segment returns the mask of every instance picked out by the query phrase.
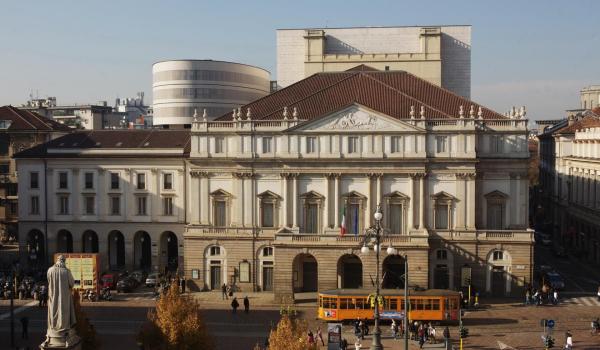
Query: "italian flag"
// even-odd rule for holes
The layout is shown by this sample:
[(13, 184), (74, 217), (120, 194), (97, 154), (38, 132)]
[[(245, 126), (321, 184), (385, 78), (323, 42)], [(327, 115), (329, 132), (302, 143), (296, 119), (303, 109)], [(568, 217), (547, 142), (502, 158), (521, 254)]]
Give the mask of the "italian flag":
[(341, 236), (345, 235), (346, 231), (346, 225), (345, 216), (346, 208), (345, 205), (342, 212), (342, 216), (340, 230), (340, 234)]

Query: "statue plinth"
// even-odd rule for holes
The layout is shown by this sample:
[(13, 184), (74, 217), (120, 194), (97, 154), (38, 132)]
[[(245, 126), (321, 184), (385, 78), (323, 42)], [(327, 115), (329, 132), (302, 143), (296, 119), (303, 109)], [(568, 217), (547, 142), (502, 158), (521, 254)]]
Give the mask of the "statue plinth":
[(52, 350), (56, 349), (67, 350), (82, 350), (81, 339), (76, 333), (74, 329), (72, 329), (67, 332), (69, 333), (63, 335), (59, 334), (47, 335), (45, 341), (40, 346), (40, 350)]

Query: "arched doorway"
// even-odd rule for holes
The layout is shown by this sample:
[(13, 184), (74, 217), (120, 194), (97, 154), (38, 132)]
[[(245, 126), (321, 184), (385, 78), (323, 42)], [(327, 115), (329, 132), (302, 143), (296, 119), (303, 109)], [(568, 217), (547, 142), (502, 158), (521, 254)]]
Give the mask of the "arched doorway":
[(97, 233), (91, 230), (87, 230), (83, 233), (82, 238), (82, 252), (87, 253), (98, 253), (98, 238)]
[(225, 249), (223, 247), (216, 245), (207, 246), (205, 253), (206, 268), (205, 273), (205, 285), (211, 290), (220, 290), (223, 283), (228, 283), (226, 272), (227, 268), (226, 263), (227, 262)]
[(434, 249), (430, 254), (429, 267), (430, 265), (430, 278), (429, 283), (432, 288), (439, 289), (454, 289), (454, 263), (453, 254), (450, 249)]
[(318, 289), (318, 263), (314, 256), (307, 254), (298, 254), (293, 261), (293, 286), (294, 292), (316, 292)]
[(73, 251), (73, 242), (72, 235), (69, 231), (65, 230), (60, 230), (57, 235), (57, 253), (72, 253)]
[(174, 233), (170, 231), (165, 231), (161, 236), (161, 245), (162, 265), (166, 270), (171, 271), (176, 271), (178, 267), (178, 241), (177, 237)]
[(151, 240), (150, 236), (147, 232), (143, 231), (138, 231), (134, 237), (134, 265), (139, 268), (145, 270), (149, 270), (151, 267)]
[(43, 265), (45, 262), (45, 243), (44, 236), (42, 232), (38, 230), (32, 230), (28, 233), (27, 240), (27, 249), (29, 262), (34, 266), (39, 265)]
[(392, 289), (403, 289), (404, 285), (405, 263), (403, 258), (399, 255), (388, 255), (384, 260), (382, 266), (382, 287)]
[(511, 279), (510, 275), (511, 271), (511, 258), (509, 253), (505, 250), (494, 249), (489, 253), (487, 258), (486, 291), (489, 292), (494, 296), (498, 296), (498, 297), (507, 295), (511, 293)]
[(353, 254), (345, 254), (339, 258), (337, 265), (338, 284), (338, 288), (362, 288), (363, 284), (362, 273), (363, 273), (362, 262), (359, 257)]
[(109, 267), (112, 270), (119, 270), (125, 268), (125, 249), (124, 238), (123, 234), (119, 231), (111, 231), (108, 236), (108, 245)]
[(263, 246), (258, 251), (258, 257), (260, 269), (260, 275), (259, 280), (262, 291), (273, 291), (274, 279), (274, 247), (270, 246)]

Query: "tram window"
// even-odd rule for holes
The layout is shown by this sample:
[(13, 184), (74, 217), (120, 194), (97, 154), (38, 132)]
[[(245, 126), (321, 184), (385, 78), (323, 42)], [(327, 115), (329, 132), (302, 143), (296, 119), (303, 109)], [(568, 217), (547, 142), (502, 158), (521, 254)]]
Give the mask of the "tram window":
[(398, 308), (398, 299), (396, 298), (390, 298), (389, 301), (389, 309), (392, 310), (397, 310)]
[(349, 299), (347, 298), (340, 298), (340, 309), (348, 309)]
[(431, 305), (432, 303), (432, 299), (425, 299), (423, 300), (424, 304), (424, 310), (430, 310), (432, 309)]
[(444, 300), (444, 308), (445, 310), (449, 310), (450, 309), (449, 304), (449, 300), (450, 299), (446, 298)]
[(355, 301), (355, 308), (358, 309), (362, 309), (363, 307), (363, 299), (361, 298), (356, 298)]
[(330, 308), (335, 309), (337, 309), (337, 298), (331, 298), (330, 303)]
[(405, 299), (401, 299), (399, 300), (400, 304), (400, 310), (404, 310), (405, 305), (404, 300)]
[(355, 309), (357, 308), (356, 299), (354, 298), (348, 300), (348, 309)]
[(323, 305), (323, 297), (321, 296), (319, 296), (319, 307), (321, 307), (322, 309)]
[(410, 299), (410, 310), (417, 310), (417, 299)]
[(415, 309), (419, 310), (423, 310), (424, 306), (424, 300), (421, 299), (417, 299), (416, 305), (417, 303), (417, 308)]
[(432, 299), (432, 310), (440, 310), (440, 300), (438, 299)]
[(323, 298), (323, 306), (321, 307), (326, 308), (330, 308), (330, 305), (329, 298)]

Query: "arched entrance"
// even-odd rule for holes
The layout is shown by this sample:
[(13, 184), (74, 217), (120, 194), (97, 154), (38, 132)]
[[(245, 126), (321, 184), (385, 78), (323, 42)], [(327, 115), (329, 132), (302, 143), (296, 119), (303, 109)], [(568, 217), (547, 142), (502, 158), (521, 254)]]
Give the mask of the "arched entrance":
[(382, 286), (383, 288), (396, 289), (403, 289), (404, 285), (405, 263), (403, 258), (399, 255), (388, 255), (384, 260), (382, 266), (382, 280), (383, 278)]
[(454, 262), (452, 250), (443, 248), (444, 249), (435, 249), (430, 254), (429, 267), (430, 265), (430, 278), (429, 283), (432, 288), (439, 289), (454, 289)]
[(98, 253), (98, 238), (97, 233), (91, 230), (87, 230), (83, 233), (82, 238), (82, 252), (87, 253)]
[(363, 284), (362, 273), (363, 271), (362, 266), (362, 262), (359, 257), (353, 254), (345, 254), (339, 258), (337, 265), (338, 284), (338, 288), (362, 288)]
[(60, 230), (57, 235), (57, 253), (72, 253), (73, 251), (73, 242), (72, 235), (69, 231), (65, 230)]
[(293, 261), (293, 274), (292, 279), (294, 292), (316, 292), (318, 289), (318, 263), (314, 256), (307, 254), (298, 254)]
[(205, 285), (211, 290), (220, 290), (223, 283), (228, 283), (227, 279), (226, 252), (223, 247), (216, 245), (210, 245), (206, 250), (204, 255), (206, 263), (205, 278)]
[(138, 231), (134, 237), (134, 265), (140, 269), (149, 270), (151, 267), (151, 240), (150, 236), (147, 232), (143, 231)]
[(125, 268), (125, 249), (124, 238), (123, 234), (119, 231), (111, 231), (108, 236), (108, 245), (109, 267), (112, 270), (119, 270)]
[(33, 265), (40, 265), (44, 264), (46, 258), (45, 255), (45, 245), (44, 236), (42, 232), (38, 230), (32, 230), (28, 233), (27, 240), (27, 249), (29, 262)]
[(504, 296), (511, 293), (511, 279), (510, 275), (511, 271), (511, 258), (508, 252), (504, 250), (495, 249), (489, 252), (487, 259), (486, 284), (486, 291), (491, 293), (494, 296)]
[(161, 247), (162, 265), (166, 270), (171, 271), (176, 271), (178, 267), (178, 241), (177, 237), (174, 233), (170, 231), (165, 231), (161, 236)]

